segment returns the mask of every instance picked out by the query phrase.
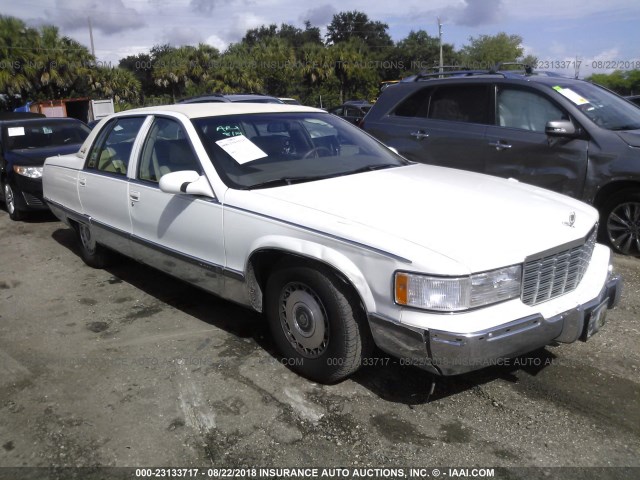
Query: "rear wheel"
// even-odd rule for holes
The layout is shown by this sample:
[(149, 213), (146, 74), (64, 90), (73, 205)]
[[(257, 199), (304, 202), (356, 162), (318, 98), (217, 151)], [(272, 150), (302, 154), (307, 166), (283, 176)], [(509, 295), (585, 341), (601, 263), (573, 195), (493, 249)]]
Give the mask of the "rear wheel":
[(3, 192), (6, 208), (10, 218), (15, 221), (23, 220), (24, 216), (24, 212), (16, 208), (16, 200), (15, 193), (12, 187), (7, 183), (3, 183), (2, 186)]
[(605, 239), (616, 252), (626, 255), (640, 256), (640, 193), (636, 191), (624, 191), (612, 196), (603, 206), (600, 229), (601, 237)]
[(289, 359), (288, 365), (304, 376), (319, 382), (330, 383), (344, 379), (360, 367), (363, 357), (369, 354), (372, 346), (364, 312), (356, 296), (348, 286), (327, 269), (317, 269), (304, 266), (289, 266), (278, 270), (268, 279), (266, 291), (266, 313), (274, 339), (281, 353)]
[(82, 223), (78, 223), (76, 229), (80, 243), (81, 255), (86, 264), (94, 268), (103, 268), (109, 264), (111, 260), (112, 254), (110, 251), (96, 242), (89, 225)]

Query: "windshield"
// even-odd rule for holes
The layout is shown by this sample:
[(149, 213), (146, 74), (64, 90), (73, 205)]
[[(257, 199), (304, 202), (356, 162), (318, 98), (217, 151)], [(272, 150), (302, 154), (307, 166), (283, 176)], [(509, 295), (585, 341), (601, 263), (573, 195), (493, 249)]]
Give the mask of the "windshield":
[(6, 150), (15, 150), (45, 148), (83, 143), (91, 131), (87, 126), (79, 122), (67, 121), (54, 121), (42, 120), (44, 121), (18, 123), (5, 127), (3, 135), (6, 140)]
[(358, 172), (404, 165), (408, 162), (354, 126), (335, 116), (325, 113), (269, 113), (211, 117), (196, 119), (193, 122), (219, 174), (229, 186), (242, 189), (263, 188), (352, 174)]
[(596, 124), (603, 128), (610, 130), (631, 130), (640, 129), (640, 110), (618, 96), (599, 86), (586, 82), (574, 82), (564, 85), (560, 81), (553, 89), (573, 102), (579, 110), (592, 120)]

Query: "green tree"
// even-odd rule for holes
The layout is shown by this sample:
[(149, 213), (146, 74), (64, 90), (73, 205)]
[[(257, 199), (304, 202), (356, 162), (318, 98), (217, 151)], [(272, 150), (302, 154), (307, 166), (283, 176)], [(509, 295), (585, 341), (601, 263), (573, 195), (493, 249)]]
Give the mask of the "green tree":
[(640, 93), (640, 70), (632, 70), (628, 71), (616, 70), (609, 74), (594, 74), (585, 79), (587, 80), (605, 87), (621, 95), (632, 95)]
[(92, 69), (89, 76), (89, 80), (92, 91), (92, 96), (99, 98), (113, 98), (116, 111), (120, 111), (125, 110), (140, 103), (141, 83), (131, 71), (123, 68), (115, 68), (101, 67)]
[(135, 75), (141, 85), (143, 100), (144, 102), (144, 95), (152, 95), (161, 93), (154, 82), (152, 73), (153, 67), (153, 63), (151, 55), (147, 53), (139, 53), (141, 54), (127, 56), (119, 61), (119, 67), (129, 71)]
[(43, 26), (40, 31), (35, 49), (37, 61), (35, 71), (35, 86), (39, 93), (39, 98), (61, 98), (79, 94), (84, 94), (87, 90), (84, 81), (90, 70), (95, 66), (95, 59), (90, 53), (87, 48), (69, 37), (60, 37), (58, 28), (54, 26)]
[(33, 87), (32, 82), (35, 78), (33, 65), (35, 60), (33, 48), (38, 34), (35, 29), (28, 28), (24, 22), (14, 17), (0, 16), (0, 91), (7, 94), (13, 101), (17, 97), (26, 97)]
[(357, 11), (350, 11), (348, 12), (341, 12), (334, 15), (332, 21), (327, 27), (327, 32), (326, 37), (329, 44), (336, 44), (349, 41), (353, 38), (361, 39), (370, 49), (381, 49), (393, 46), (393, 41), (387, 32), (388, 24), (370, 20), (365, 13)]
[[(384, 72), (382, 79), (387, 80), (397, 79), (408, 74), (415, 73), (433, 68), (439, 65), (439, 58), (440, 46), (439, 39), (431, 36), (424, 30), (411, 31), (406, 38), (398, 42), (390, 52), (388, 58), (395, 67)], [(460, 65), (459, 57), (452, 44), (443, 43), (443, 65)]]
[(462, 62), (471, 68), (487, 69), (491, 68), (500, 62), (515, 62), (522, 57), (524, 50), (522, 46), (522, 37), (518, 35), (509, 35), (502, 32), (495, 35), (481, 35), (477, 37), (469, 37), (469, 45), (464, 46), (460, 52)]
[(206, 92), (206, 86), (210, 79), (215, 62), (219, 59), (220, 55), (218, 50), (206, 44), (200, 44), (196, 47), (190, 46), (184, 46), (177, 48), (164, 46), (154, 53), (152, 49), (152, 77), (156, 85), (169, 91), (174, 102), (180, 97), (187, 95), (194, 95)]
[(372, 67), (368, 55), (368, 48), (364, 41), (358, 38), (352, 38), (352, 39), (329, 46), (330, 58), (334, 66), (334, 73), (339, 83), (339, 96), (341, 104), (350, 97), (361, 98), (363, 97), (368, 98), (375, 92), (378, 81), (377, 71)]
[(53, 99), (75, 95), (82, 95), (87, 93), (86, 77), (89, 70), (95, 63), (95, 59), (84, 46), (67, 37), (61, 37), (57, 28), (49, 25), (36, 29), (27, 27), (23, 21), (12, 17), (0, 16), (0, 57), (2, 61), (0, 67), (0, 91), (5, 92), (14, 103), (22, 103), (29, 99)]

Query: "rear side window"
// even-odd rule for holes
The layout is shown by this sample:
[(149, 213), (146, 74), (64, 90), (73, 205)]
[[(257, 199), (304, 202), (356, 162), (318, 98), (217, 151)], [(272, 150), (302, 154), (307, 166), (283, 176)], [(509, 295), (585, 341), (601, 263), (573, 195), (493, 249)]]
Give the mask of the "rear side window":
[(453, 85), (433, 88), (424, 88), (411, 95), (396, 108), (394, 115), (408, 117), (419, 117), (440, 120), (486, 124), (492, 121), (492, 113), (489, 85)]
[(472, 123), (478, 123), (485, 124), (490, 122), (490, 97), (488, 85), (456, 85), (437, 88), (431, 96), (428, 117), (433, 119)]
[(113, 174), (126, 175), (130, 156), (135, 139), (146, 117), (129, 117), (127, 118), (119, 118), (106, 125), (100, 133), (90, 152), (86, 168)]

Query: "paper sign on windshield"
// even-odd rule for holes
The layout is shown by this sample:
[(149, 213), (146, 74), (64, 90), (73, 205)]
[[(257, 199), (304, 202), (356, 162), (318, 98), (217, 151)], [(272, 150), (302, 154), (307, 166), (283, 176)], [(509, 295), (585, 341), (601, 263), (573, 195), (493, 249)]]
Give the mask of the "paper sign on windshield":
[(9, 137), (20, 136), (24, 136), (25, 132), (24, 127), (8, 127), (7, 132)]
[(238, 163), (243, 164), (262, 158), (269, 156), (245, 136), (240, 135), (216, 141), (215, 143), (218, 145)]
[(589, 101), (572, 90), (568, 88), (564, 88), (556, 86), (554, 89), (564, 96), (577, 105), (582, 105), (590, 103)]

